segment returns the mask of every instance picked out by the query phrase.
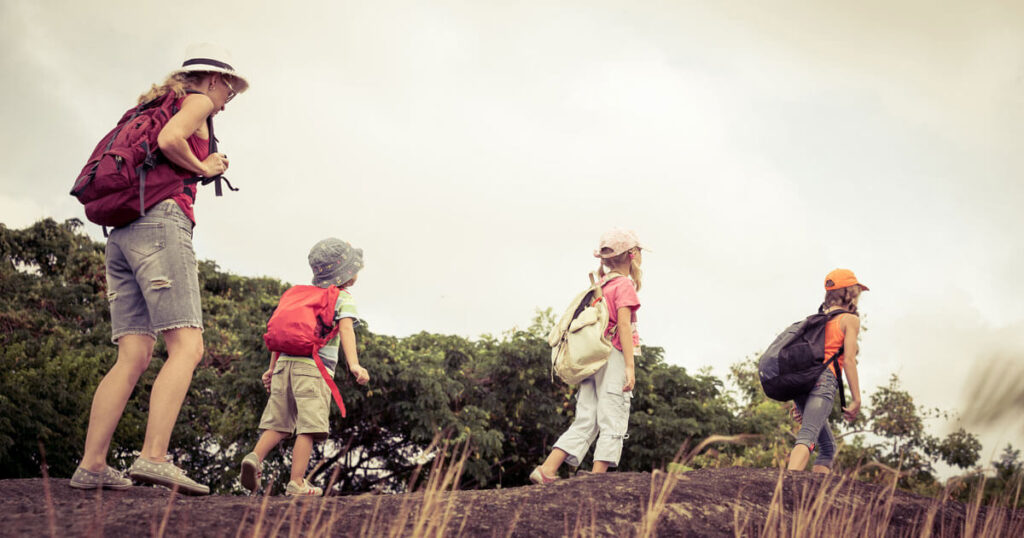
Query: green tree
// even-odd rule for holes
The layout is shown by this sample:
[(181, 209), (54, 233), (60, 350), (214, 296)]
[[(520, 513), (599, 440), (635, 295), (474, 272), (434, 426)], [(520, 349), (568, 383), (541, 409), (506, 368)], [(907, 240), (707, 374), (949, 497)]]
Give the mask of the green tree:
[(11, 230), (0, 223), (0, 367), (5, 373), (0, 379), (0, 474), (6, 477), (37, 475), (41, 466), (39, 443), (46, 445), (48, 464), (57, 476), (69, 474), (78, 462), (74, 453), (84, 444), (84, 430), (80, 425), (87, 420), (91, 399), (90, 388), (98, 384), (99, 372), (112, 364), (104, 352), (109, 349), (109, 324), (104, 313), (106, 307), (102, 248), (80, 233), (81, 222), (74, 219), (59, 224), (51, 219), (45, 219), (24, 230)]
[[(343, 368), (336, 378), (350, 413), (345, 419), (332, 407), (330, 439), (317, 446), (315, 480), (337, 475), (336, 492), (401, 491), (418, 465), (439, 455), (432, 442), (440, 436), (472, 445), (461, 487), (477, 488), (521, 485), (573, 419), (574, 390), (551, 377), (549, 349), (545, 337), (555, 318), (550, 310), (542, 310), (529, 328), (473, 339), (424, 332), (401, 338), (373, 333), (365, 323), (356, 328), (360, 360), (372, 375), (370, 386), (357, 386)], [(115, 360), (106, 296), (103, 247), (81, 232), (81, 222), (46, 219), (19, 231), (0, 226), (0, 367), (7, 373), (0, 377), (0, 478), (39, 476), (41, 443), (53, 476), (70, 476), (80, 459), (94, 389)], [(209, 260), (198, 264), (203, 301), (205, 357), (196, 372), (172, 435), (170, 457), (217, 493), (242, 492), (237, 480), (238, 464), (258, 439), (257, 425), (268, 397), (259, 378), (270, 362), (261, 335), (287, 284), (271, 278), (252, 278), (229, 274)], [(690, 463), (696, 467), (736, 465), (776, 467), (787, 457), (796, 429), (783, 404), (769, 400), (762, 394), (753, 359), (734, 365), (727, 385), (707, 371), (691, 372), (667, 362), (664, 349), (651, 345), (636, 360), (636, 385), (621, 469), (643, 471), (665, 467), (684, 443), (696, 444), (714, 434), (756, 434), (755, 442), (714, 446)], [(918, 408), (895, 378), (875, 391), (859, 422), (840, 425), (838, 408), (830, 419), (841, 431), (840, 469), (851, 469), (864, 462), (877, 461), (909, 471), (902, 487), (923, 491), (936, 486), (931, 465), (940, 460), (966, 468), (976, 463), (980, 446), (973, 435), (961, 430), (940, 438), (927, 434), (926, 421), (940, 414)], [(151, 365), (132, 394), (111, 444), (111, 464), (127, 468), (142, 445), (152, 385), (167, 353), (158, 342)], [(1008, 449), (987, 489), (1006, 491), (1020, 475), (1019, 452)], [(265, 476), (288, 476), (287, 444), (267, 457)]]

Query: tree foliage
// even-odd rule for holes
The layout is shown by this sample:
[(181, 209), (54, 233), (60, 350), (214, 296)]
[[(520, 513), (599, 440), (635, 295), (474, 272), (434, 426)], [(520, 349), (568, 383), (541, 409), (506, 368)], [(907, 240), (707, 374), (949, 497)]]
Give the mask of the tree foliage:
[[(573, 419), (574, 391), (551, 377), (550, 350), (544, 338), (554, 319), (550, 310), (541, 310), (530, 328), (474, 339), (422, 332), (405, 338), (376, 334), (365, 323), (356, 328), (360, 361), (372, 374), (371, 384), (359, 387), (341, 370), (336, 378), (350, 413), (345, 419), (332, 407), (330, 439), (316, 446), (314, 481), (334, 479), (337, 492), (402, 491), (416, 467), (439, 454), (428, 450), (439, 436), (471, 443), (472, 453), (464, 468), (462, 488), (479, 488), (521, 485)], [(0, 226), (0, 366), (6, 374), (0, 378), (0, 478), (39, 476), (42, 445), (53, 476), (70, 476), (80, 458), (94, 389), (115, 359), (106, 297), (103, 246), (81, 233), (82, 222), (45, 219), (21, 231)], [(225, 272), (209, 260), (198, 264), (203, 303), (205, 356), (196, 372), (172, 435), (170, 457), (216, 492), (239, 492), (238, 464), (258, 439), (257, 424), (268, 397), (259, 378), (270, 360), (262, 340), (265, 325), (287, 285), (275, 279), (242, 277)], [(620, 468), (631, 472), (666, 467), (684, 443), (696, 443), (713, 434), (757, 434), (755, 443), (715, 446), (691, 462), (692, 466), (778, 466), (786, 459), (796, 431), (784, 405), (767, 399), (761, 391), (754, 362), (748, 359), (732, 367), (728, 385), (705, 370), (694, 373), (665, 361), (664, 349), (646, 345), (636, 360), (636, 379), (629, 430)], [(904, 488), (934, 487), (932, 465), (939, 460), (965, 468), (976, 464), (980, 447), (974, 435), (960, 430), (940, 439), (929, 435), (924, 423), (937, 412), (920, 410), (895, 379), (874, 392), (860, 422), (840, 425), (838, 409), (830, 420), (844, 433), (837, 465), (847, 470), (869, 460), (909, 470)], [(124, 469), (137, 456), (144, 436), (150, 391), (166, 353), (158, 342), (152, 363), (133, 392), (111, 443), (110, 463)], [(288, 476), (287, 445), (269, 455), (264, 476)], [(1006, 483), (1020, 474), (1019, 451), (1006, 456), (998, 471)]]

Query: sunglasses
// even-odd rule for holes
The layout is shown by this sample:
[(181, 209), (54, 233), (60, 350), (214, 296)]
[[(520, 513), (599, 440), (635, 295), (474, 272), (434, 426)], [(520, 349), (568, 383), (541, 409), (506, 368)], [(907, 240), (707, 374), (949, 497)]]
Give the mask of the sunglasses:
[(237, 93), (233, 88), (228, 79), (228, 77), (222, 76), (221, 79), (229, 91), (225, 104), (231, 101), (237, 94)]

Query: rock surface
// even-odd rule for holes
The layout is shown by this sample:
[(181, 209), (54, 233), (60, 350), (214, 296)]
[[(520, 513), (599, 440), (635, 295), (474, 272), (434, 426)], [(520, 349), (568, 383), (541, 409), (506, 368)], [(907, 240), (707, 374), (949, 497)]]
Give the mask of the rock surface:
[[(1024, 511), (982, 510), (976, 515), (961, 503), (943, 503), (879, 486), (805, 473), (787, 473), (781, 481), (778, 470), (733, 468), (683, 473), (666, 489), (664, 473), (615, 473), (579, 476), (547, 485), (491, 490), (317, 498), (212, 496), (183, 497), (162, 489), (140, 486), (124, 491), (81, 491), (70, 488), (66, 479), (49, 479), (47, 495), (44, 479), (0, 480), (0, 535), (5, 536), (255, 536), (277, 535), (378, 536), (397, 526), (405, 526), (404, 535), (420, 535), (444, 525), (448, 536), (572, 536), (576, 535), (635, 536), (649, 529), (654, 536), (759, 536), (781, 534), (807, 536), (920, 535), (929, 525), (937, 536), (962, 536), (965, 522), (979, 526), (986, 521), (1002, 526), (991, 536), (1024, 536)], [(664, 490), (663, 502), (655, 501)]]

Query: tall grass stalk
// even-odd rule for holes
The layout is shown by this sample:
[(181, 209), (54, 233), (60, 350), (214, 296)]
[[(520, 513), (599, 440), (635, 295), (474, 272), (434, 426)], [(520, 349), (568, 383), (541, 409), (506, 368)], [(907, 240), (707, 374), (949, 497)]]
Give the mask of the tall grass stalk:
[[(877, 464), (869, 464), (847, 475), (822, 475), (817, 484), (804, 484), (791, 503), (792, 508), (787, 514), (784, 482), (795, 477), (781, 468), (763, 527), (756, 534), (765, 538), (811, 537), (823, 536), (844, 538), (881, 537), (891, 535), (896, 507), (896, 489), (902, 471)], [(923, 538), (950, 538), (954, 537), (989, 538), (1008, 536), (1024, 536), (1024, 511), (1002, 508), (1003, 502), (1012, 502), (1012, 494), (1007, 494), (1006, 499), (983, 507), (984, 480), (979, 484), (971, 502), (963, 506), (962, 516), (956, 524), (950, 525), (946, 521), (957, 514), (957, 505), (949, 503), (949, 492), (956, 485), (951, 481), (941, 496), (930, 501), (925, 510), (902, 531)], [(886, 471), (886, 483), (881, 493), (865, 498), (858, 497), (853, 489), (854, 476), (867, 467), (878, 467)], [(733, 512), (736, 536), (748, 536), (751, 517), (738, 508)]]
[[(448, 459), (448, 441), (441, 442), (439, 450), (439, 440), (435, 439), (425, 452), (435, 454), (427, 481), (421, 490), (422, 496), (418, 508), (414, 508), (412, 495), (405, 495), (395, 516), (388, 521), (384, 521), (380, 509), (383, 499), (379, 500), (370, 519), (361, 529), (360, 536), (387, 536), (393, 538), (400, 536), (424, 537), (429, 536), (448, 536), (447, 530), (452, 520), (455, 496), (450, 493), (456, 492), (466, 462), (470, 453), (469, 442), (457, 444)], [(421, 465), (414, 471), (409, 484), (409, 490), (414, 491), (422, 469)], [(466, 522), (464, 518), (459, 533), (461, 534)], [(447, 501), (443, 500), (447, 493)]]
[[(666, 507), (669, 496), (683, 475), (678, 472), (667, 472), (659, 470), (653, 470), (651, 477), (651, 486), (647, 504), (643, 511), (637, 535), (642, 538), (649, 538), (657, 535), (657, 523), (662, 516)], [(759, 436), (746, 433), (732, 436), (713, 435), (707, 438), (690, 451), (686, 453), (687, 443), (681, 445), (668, 469), (684, 467), (709, 445), (716, 443), (744, 443)]]
[(56, 538), (57, 534), (56, 529), (56, 517), (48, 472), (48, 466), (46, 462), (46, 455), (43, 443), (40, 440), (39, 445), (41, 460), (41, 470), (43, 478), (44, 493), (46, 504), (46, 508), (48, 523), (48, 528), (51, 537)]
[(171, 491), (165, 511), (157, 532), (156, 535), (159, 538), (163, 537), (167, 527), (171, 512), (172, 512), (176, 496), (178, 492), (178, 488), (176, 485)]

